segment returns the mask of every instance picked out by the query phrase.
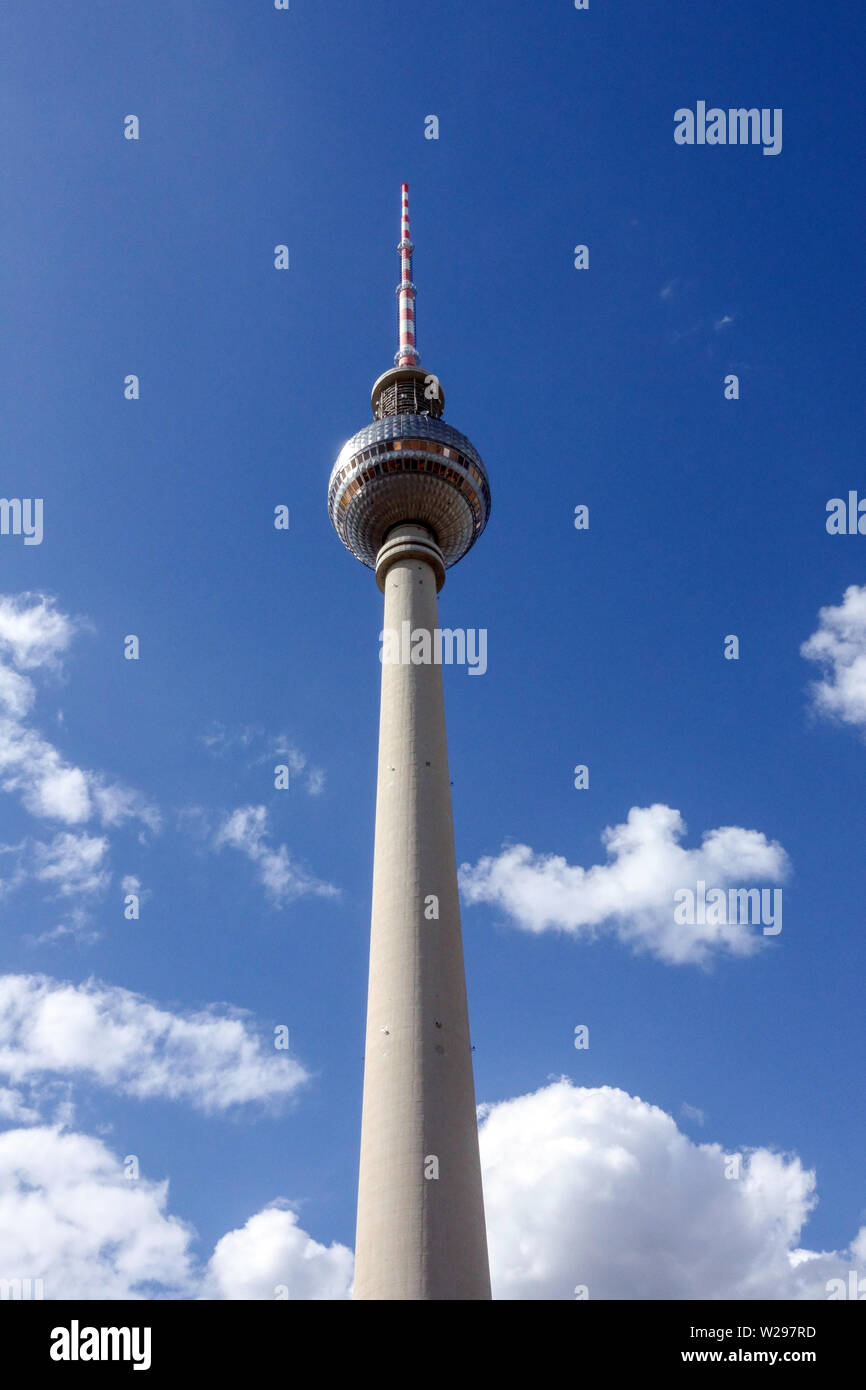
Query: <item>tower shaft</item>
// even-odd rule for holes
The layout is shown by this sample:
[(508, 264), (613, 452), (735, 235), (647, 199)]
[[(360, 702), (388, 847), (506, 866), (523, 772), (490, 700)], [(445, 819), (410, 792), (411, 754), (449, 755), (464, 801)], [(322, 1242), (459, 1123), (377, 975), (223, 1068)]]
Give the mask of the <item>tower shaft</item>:
[(490, 1299), (490, 1289), (459, 908), (441, 668), (432, 659), (417, 665), (405, 660), (412, 633), (427, 631), (432, 646), (438, 623), (437, 592), (445, 578), (442, 554), (426, 527), (407, 523), (392, 530), (380, 549), (375, 573), (384, 595), (384, 629), (402, 649), (390, 663), (386, 637), (383, 652), (370, 961), (354, 1297), (358, 1299)]

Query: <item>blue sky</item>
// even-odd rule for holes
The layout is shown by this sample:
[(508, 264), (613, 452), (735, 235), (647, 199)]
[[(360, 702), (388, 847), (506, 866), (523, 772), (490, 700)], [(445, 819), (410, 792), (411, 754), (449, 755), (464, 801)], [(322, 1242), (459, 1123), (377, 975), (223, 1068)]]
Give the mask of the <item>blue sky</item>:
[[(686, 1163), (715, 1146), (775, 1155), (777, 1183), (814, 1170), (819, 1202), (792, 1243), (846, 1253), (866, 1215), (862, 1164), (862, 787), (866, 768), (863, 536), (828, 536), (826, 502), (865, 485), (862, 450), (862, 44), (845, 6), (6, 2), (1, 19), (3, 496), (44, 498), (44, 542), (1, 535), (4, 665), (30, 684), (16, 727), (39, 731), (0, 790), (7, 1154), (29, 1126), (61, 1125), (119, 1159), (136, 1154), (164, 1236), (168, 1215), (191, 1225), (190, 1258), (203, 1266), (219, 1240), (280, 1199), (294, 1204), (300, 1229), (324, 1247), (353, 1245), (378, 719), (380, 595), (370, 575), (339, 544), (326, 517), (327, 476), (343, 441), (368, 421), (372, 380), (392, 364), (400, 182), (410, 186), (422, 364), (442, 377), (447, 420), (468, 435), (487, 462), (494, 507), (486, 533), (440, 596), (442, 625), (486, 628), (489, 670), (444, 672), (458, 862), (471, 866), (462, 912), (479, 1103), (610, 1087), (669, 1115)], [(749, 854), (784, 868), (784, 929), (751, 953), (668, 960), (661, 948), (650, 854), (637, 898), (612, 878), (621, 908), (592, 927), (592, 885), (555, 870), (607, 864), (604, 829), (626, 823), (631, 807), (678, 810), (697, 852), (706, 833), (737, 826), (744, 833), (727, 851), (725, 882), (750, 887)], [(682, 147), (673, 142), (674, 110), (729, 106), (782, 108), (785, 143), (766, 158), (758, 147)], [(187, 1093), (156, 1077), (142, 1005), (121, 1004), (128, 990), (175, 1020), (222, 1018), (231, 1035), (218, 1066), (203, 1032)], [(22, 976), (60, 1000), (99, 1000), (99, 1025), (78, 1035), (62, 1009), (40, 1025), (56, 1037), (12, 1035), (14, 1008), (35, 1009)], [(151, 1273), (126, 1286), (95, 1246), (86, 1287), (120, 1296), (174, 1287)], [(597, 1275), (605, 1296), (672, 1296), (650, 1254), (640, 1283)], [(516, 912), (518, 887), (499, 858), (507, 844), (531, 850), (530, 895), (539, 907)], [(571, 1297), (566, 1268), (548, 1287), (500, 1278), (500, 1296)], [(63, 763), (91, 774), (42, 800), (33, 778)], [(20, 1273), (66, 1291), (17, 1227)], [(281, 1023), (307, 1080), (298, 1085), (269, 1040)], [(227, 1073), (251, 1061), (245, 1101), (227, 1101)], [(823, 665), (800, 654), (820, 629), (834, 658)], [(138, 922), (123, 917), (125, 877), (139, 880)], [(698, 1205), (695, 1230), (713, 1248), (714, 1219)], [(273, 789), (273, 765), (292, 761), (292, 788)], [(642, 901), (644, 950), (624, 939)], [(128, 1054), (110, 1026), (122, 1015), (136, 1036)], [(590, 506), (590, 529), (573, 528), (574, 506)], [(140, 400), (124, 399), (124, 377), (140, 376)], [(588, 1051), (575, 1051), (574, 1025), (591, 1029)], [(125, 661), (122, 639), (137, 634), (142, 654)], [(723, 659), (726, 634), (738, 634), (741, 657)], [(277, 504), (290, 507), (290, 530), (271, 524)], [(589, 269), (573, 268), (575, 244), (588, 244)], [(439, 116), (439, 140), (424, 139), (425, 116)], [(588, 790), (573, 787), (574, 766), (590, 769)], [(735, 373), (740, 399), (724, 399), (725, 376)], [(140, 117), (140, 139), (123, 136), (130, 113)], [(274, 269), (274, 246), (286, 244), (287, 271)]]

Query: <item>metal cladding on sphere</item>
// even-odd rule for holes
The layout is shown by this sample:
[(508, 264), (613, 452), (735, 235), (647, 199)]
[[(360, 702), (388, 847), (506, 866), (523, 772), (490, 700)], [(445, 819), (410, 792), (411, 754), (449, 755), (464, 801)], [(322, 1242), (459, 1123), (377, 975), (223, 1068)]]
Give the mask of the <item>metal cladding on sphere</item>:
[(375, 570), (377, 555), (390, 529), (405, 522), (423, 525), (431, 532), (443, 555), (446, 568), (455, 564), (469, 550), (486, 526), (491, 506), (489, 482), (482, 459), (468, 438), (441, 419), (444, 397), (438, 378), (421, 370), (415, 343), (415, 287), (411, 279), (412, 244), (409, 235), (408, 185), (402, 185), (401, 241), (398, 247), (402, 272), (399, 294), (399, 345), (395, 366), (381, 376), (374, 385), (371, 401), (376, 419), (345, 443), (331, 473), (328, 494), (329, 517), (342, 542), (361, 562)]
[(401, 523), (414, 522), (429, 527), (443, 553), (446, 567), (453, 565), (468, 551), (485, 527), (490, 512), (490, 493), (486, 472), (480, 456), (466, 437), (445, 422), (425, 415), (401, 414), (377, 420), (360, 431), (344, 446), (331, 474), (328, 502), (331, 521), (344, 544), (365, 564), (375, 569), (376, 557), (389, 529)]

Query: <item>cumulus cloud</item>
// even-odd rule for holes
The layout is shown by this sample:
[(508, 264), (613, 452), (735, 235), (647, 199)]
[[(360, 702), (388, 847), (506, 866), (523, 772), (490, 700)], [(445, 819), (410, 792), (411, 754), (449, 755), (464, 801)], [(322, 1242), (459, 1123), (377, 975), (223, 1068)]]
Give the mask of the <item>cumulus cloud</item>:
[(308, 1078), (304, 1067), (254, 1034), (247, 1018), (238, 1012), (214, 1007), (182, 1015), (170, 1012), (125, 989), (90, 981), (77, 986), (38, 975), (0, 975), (0, 1074), (14, 1084), (36, 1082), (48, 1076), (78, 1077), (141, 1099), (158, 1098), (185, 1101), (208, 1114), (249, 1102), (276, 1104), (294, 1094)]
[(745, 956), (756, 952), (767, 939), (745, 927), (713, 923), (687, 925), (674, 921), (675, 891), (694, 888), (699, 880), (712, 888), (749, 887), (760, 881), (782, 881), (789, 867), (784, 849), (761, 832), (730, 826), (704, 832), (700, 848), (684, 849), (679, 843), (686, 831), (680, 812), (663, 804), (631, 808), (625, 823), (604, 830), (602, 837), (610, 862), (585, 869), (558, 855), (537, 853), (522, 843), (505, 847), (497, 857), (484, 857), (475, 865), (462, 864), (460, 872), (461, 889), (468, 904), (490, 903), (505, 911), (520, 928), (536, 933), (554, 929), (589, 939), (604, 929), (635, 949), (648, 951), (667, 963), (706, 963), (714, 952)]
[[(481, 1156), (494, 1298), (502, 1300), (571, 1300), (582, 1285), (591, 1299), (827, 1300), (835, 1287), (847, 1291), (850, 1273), (866, 1276), (866, 1226), (844, 1251), (815, 1251), (801, 1245), (803, 1230), (816, 1203), (816, 1177), (796, 1156), (762, 1148), (725, 1151), (716, 1143), (693, 1143), (663, 1110), (613, 1087), (579, 1088), (563, 1077), (533, 1093), (479, 1107)], [(207, 1298), (272, 1300), (286, 1292), (291, 1300), (342, 1300), (350, 1295), (353, 1253), (341, 1243), (321, 1244), (301, 1227), (291, 1203), (277, 1199), (218, 1240), (208, 1265), (200, 1268), (190, 1255), (192, 1228), (167, 1211), (167, 1183), (125, 1176), (122, 1160), (97, 1139), (45, 1125), (0, 1134), (0, 1204), (5, 1236), (0, 1278), (43, 1278), (46, 1298)]]
[(277, 1203), (252, 1216), (242, 1229), (233, 1230), (221, 1238), (216, 1246), (207, 1272), (205, 1297), (239, 1300), (274, 1300), (276, 1290), (285, 1290), (291, 1300), (342, 1300), (349, 1297), (353, 1267), (353, 1254), (346, 1246), (336, 1243), (326, 1246), (318, 1243), (299, 1226), (297, 1216), (286, 1203)]
[(195, 1285), (189, 1245), (194, 1233), (186, 1223), (167, 1213), (168, 1183), (126, 1177), (122, 1161), (99, 1140), (81, 1134), (65, 1133), (58, 1127), (42, 1126), (0, 1133), (0, 1210), (2, 1214), (3, 1240), (0, 1279), (42, 1279), (45, 1299), (140, 1299), (152, 1297), (155, 1284), (164, 1297), (194, 1297)]
[(0, 595), (0, 656), (9, 657), (17, 667), (27, 669), (48, 665), (56, 665), (59, 657), (66, 651), (78, 626), (74, 620), (58, 611), (52, 599), (42, 594), (23, 593), (18, 595)]
[(16, 596), (0, 596), (0, 776), (4, 790), (18, 793), (27, 811), (35, 817), (56, 820), (68, 825), (81, 825), (97, 816), (107, 827), (136, 818), (153, 830), (159, 827), (159, 813), (140, 793), (107, 781), (102, 775), (73, 765), (37, 730), (25, 722), (34, 704), (36, 691), (33, 681), (21, 671), (57, 668), (79, 625), (57, 609), (54, 600), (44, 595), (27, 593)]
[(127, 1159), (113, 1153), (100, 1139), (64, 1130), (61, 1125), (42, 1125), (0, 1133), (0, 1213), (3, 1229), (0, 1280), (41, 1280), (44, 1299), (135, 1300), (155, 1297), (181, 1299), (274, 1299), (282, 1285), (292, 1300), (334, 1300), (348, 1297), (352, 1274), (352, 1251), (336, 1243), (321, 1246), (298, 1225), (296, 1214), (280, 1201), (252, 1216), (243, 1228), (229, 1232), (217, 1242), (210, 1264), (202, 1268), (193, 1253), (194, 1228), (168, 1211), (169, 1184), (132, 1171)]
[(817, 630), (799, 648), (803, 657), (818, 664), (822, 669), (822, 678), (811, 686), (814, 708), (821, 714), (856, 728), (866, 734), (866, 586), (851, 585), (845, 590), (841, 605), (825, 607), (819, 610)]
[(255, 866), (258, 876), (268, 895), (276, 904), (283, 904), (305, 895), (334, 896), (339, 892), (337, 888), (308, 874), (292, 857), (284, 843), (274, 848), (270, 841), (267, 809), (263, 805), (255, 806), (249, 805), (237, 809), (225, 818), (214, 838), (214, 848), (230, 847), (245, 855)]
[(804, 1169), (799, 1158), (762, 1148), (741, 1151), (739, 1164), (716, 1144), (695, 1144), (680, 1132), (670, 1114), (612, 1087), (578, 1088), (564, 1078), (536, 1092), (481, 1108), (480, 1140), (494, 1299), (570, 1300), (579, 1286), (587, 1286), (590, 1299), (828, 1299), (827, 1283), (855, 1268), (866, 1274), (866, 1227), (845, 1252), (816, 1252), (800, 1248), (801, 1232), (816, 1201), (814, 1172)]

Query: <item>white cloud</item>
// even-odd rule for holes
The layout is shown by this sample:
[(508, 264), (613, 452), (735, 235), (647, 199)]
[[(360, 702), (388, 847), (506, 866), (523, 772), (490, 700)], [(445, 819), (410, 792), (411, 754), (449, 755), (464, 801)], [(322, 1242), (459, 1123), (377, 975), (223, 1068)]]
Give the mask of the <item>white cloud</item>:
[(228, 846), (244, 854), (256, 867), (260, 880), (274, 903), (281, 904), (305, 895), (334, 896), (339, 892), (335, 887), (308, 874), (292, 857), (284, 843), (275, 849), (269, 842), (268, 814), (265, 806), (251, 806), (239, 807), (225, 819), (214, 837), (214, 846), (219, 849)]
[(253, 1033), (246, 1018), (238, 1012), (213, 1007), (183, 1015), (172, 1013), (129, 991), (91, 981), (77, 986), (38, 975), (0, 975), (0, 1073), (16, 1085), (50, 1076), (77, 1076), (141, 1099), (157, 1098), (185, 1101), (208, 1114), (248, 1102), (275, 1104), (294, 1094), (308, 1078), (303, 1066)]
[(17, 844), (0, 844), (0, 864), (3, 868), (4, 875), (0, 880), (0, 897), (10, 892), (19, 886), (27, 877), (27, 870), (24, 866), (27, 847), (27, 842), (23, 841)]
[(818, 630), (799, 648), (803, 657), (818, 664), (823, 669), (823, 677), (811, 687), (815, 707), (819, 713), (851, 725), (866, 733), (866, 586), (851, 585), (845, 591), (841, 606), (820, 608)]
[(24, 593), (17, 595), (0, 595), (0, 655), (8, 655), (16, 666), (25, 669), (55, 665), (60, 655), (67, 649), (78, 626), (76, 622), (56, 609), (53, 599), (43, 594)]
[(866, 1274), (866, 1227), (848, 1251), (818, 1253), (798, 1248), (802, 1230), (815, 1201), (815, 1174), (803, 1168), (799, 1158), (761, 1148), (743, 1151), (739, 1179), (725, 1177), (726, 1153), (716, 1144), (693, 1144), (664, 1111), (613, 1087), (577, 1088), (564, 1078), (532, 1094), (483, 1107), (480, 1138), (494, 1299), (572, 1299), (577, 1285), (587, 1285), (590, 1299), (827, 1299), (827, 1281), (856, 1268)]
[(231, 732), (221, 721), (213, 720), (209, 726), (207, 731), (200, 736), (200, 740), (210, 752), (217, 756), (223, 755), (235, 747), (248, 748), (257, 738), (261, 737), (263, 730), (258, 726), (252, 725), (239, 728)]
[(161, 818), (157, 809), (138, 791), (115, 783), (105, 783), (101, 777), (88, 774), (89, 784), (95, 811), (103, 825), (113, 827), (132, 819), (138, 820), (154, 833), (160, 829)]
[(0, 708), (4, 708), (13, 719), (18, 720), (24, 717), (32, 706), (35, 695), (33, 682), (7, 666), (0, 665)]
[(96, 816), (107, 826), (114, 826), (128, 819), (138, 819), (152, 830), (158, 830), (160, 822), (159, 813), (139, 792), (105, 781), (101, 774), (91, 772), (69, 764), (56, 748), (34, 729), (27, 727), (16, 718), (0, 718), (0, 774), (4, 774), (3, 789), (9, 792), (18, 792), (27, 811), (35, 817), (58, 820), (67, 825), (81, 825)]
[(311, 796), (316, 796), (321, 794), (324, 788), (325, 782), (325, 775), (323, 770), (318, 768), (311, 768), (307, 774), (307, 790)]
[(461, 865), (460, 884), (467, 903), (490, 903), (504, 910), (520, 928), (536, 933), (555, 929), (590, 939), (603, 928), (637, 950), (646, 950), (668, 963), (707, 963), (713, 951), (752, 955), (766, 939), (744, 927), (717, 924), (685, 925), (674, 922), (674, 892), (703, 880), (708, 888), (749, 887), (760, 881), (784, 879), (789, 867), (782, 845), (768, 841), (762, 832), (729, 826), (705, 832), (700, 848), (685, 850), (678, 843), (687, 829), (678, 810), (657, 803), (649, 808), (632, 807), (625, 823), (605, 829), (602, 838), (611, 862), (586, 868), (568, 863), (562, 856), (536, 853), (523, 844), (504, 848), (497, 857), (483, 857), (475, 866)]
[[(829, 1280), (866, 1275), (866, 1226), (846, 1250), (817, 1252), (800, 1245), (804, 1226), (816, 1202), (816, 1177), (796, 1157), (761, 1148), (740, 1151), (739, 1177), (726, 1177), (735, 1155), (714, 1143), (694, 1144), (664, 1111), (613, 1087), (578, 1088), (564, 1078), (533, 1093), (481, 1107), (480, 1140), (494, 1299), (504, 1300), (571, 1300), (578, 1285), (587, 1285), (591, 1299), (827, 1300)], [(278, 1199), (220, 1238), (205, 1269), (195, 1266), (189, 1248), (194, 1232), (167, 1211), (167, 1183), (125, 1177), (122, 1162), (98, 1139), (63, 1132), (56, 1124), (0, 1134), (0, 1211), (5, 1235), (0, 1277), (43, 1277), (46, 1298), (131, 1298), (153, 1296), (272, 1300), (284, 1285), (291, 1300), (340, 1300), (350, 1296), (353, 1254), (342, 1244), (323, 1245), (301, 1228), (290, 1203)]]
[(295, 784), (300, 777), (305, 783), (308, 794), (312, 796), (320, 795), (325, 786), (325, 774), (323, 769), (309, 765), (306, 755), (287, 740), (284, 734), (276, 740), (272, 751), (264, 754), (258, 761), (262, 762), (274, 760), (274, 765), (283, 764), (288, 767)]
[(80, 625), (57, 610), (53, 599), (39, 594), (23, 594), (16, 596), (0, 595), (0, 772), (4, 791), (19, 793), (26, 809), (34, 817), (57, 820), (67, 825), (82, 825), (96, 815), (108, 827), (129, 819), (139, 819), (153, 831), (159, 828), (159, 813), (140, 793), (108, 782), (102, 775), (71, 765), (55, 747), (36, 730), (23, 722), (32, 708), (36, 696), (34, 682), (20, 671), (56, 667)]
[(307, 793), (313, 797), (322, 793), (325, 783), (325, 774), (322, 768), (310, 765), (307, 756), (284, 734), (270, 736), (260, 725), (248, 725), (231, 731), (221, 721), (212, 721), (206, 733), (201, 736), (201, 741), (212, 755), (221, 757), (238, 749), (247, 754), (258, 748), (259, 752), (247, 762), (247, 767), (256, 768), (265, 763), (271, 763), (275, 766), (283, 764), (290, 770), (292, 787), (301, 781), (305, 784)]
[(35, 946), (44, 945), (71, 936), (80, 944), (91, 945), (100, 939), (102, 933), (91, 926), (91, 915), (80, 905), (68, 906), (64, 914), (64, 920), (37, 935), (27, 937)]
[(0, 1219), (3, 1229), (0, 1279), (42, 1279), (44, 1299), (133, 1300), (158, 1296), (179, 1299), (274, 1299), (276, 1285), (286, 1285), (290, 1300), (334, 1300), (347, 1298), (352, 1278), (352, 1253), (342, 1245), (321, 1246), (299, 1226), (287, 1203), (276, 1203), (251, 1217), (242, 1229), (231, 1231), (218, 1241), (209, 1265), (202, 1270), (190, 1250), (196, 1234), (191, 1226), (168, 1211), (168, 1181), (151, 1181), (140, 1168), (138, 1177), (129, 1177), (123, 1159), (97, 1138), (45, 1125), (0, 1133)]
[(40, 843), (35, 846), (36, 878), (53, 886), (61, 896), (102, 891), (107, 885), (110, 875), (104, 863), (108, 848), (107, 838), (60, 831), (49, 844)]
[(342, 1300), (349, 1296), (352, 1280), (353, 1254), (346, 1246), (336, 1243), (326, 1246), (319, 1244), (298, 1225), (296, 1214), (284, 1203), (277, 1203), (253, 1215), (242, 1229), (233, 1230), (222, 1237), (217, 1244), (210, 1262), (204, 1296), (236, 1300), (274, 1300), (276, 1288), (285, 1287), (291, 1300)]
[(24, 1124), (37, 1122), (41, 1118), (39, 1112), (25, 1103), (21, 1092), (11, 1088), (0, 1086), (0, 1121), (9, 1123)]
[(45, 1299), (136, 1299), (152, 1297), (151, 1282), (158, 1285), (166, 1297), (190, 1297), (195, 1291), (189, 1245), (194, 1233), (188, 1225), (166, 1212), (168, 1183), (126, 1178), (121, 1160), (97, 1139), (44, 1126), (0, 1133), (0, 1214), (3, 1230), (0, 1278), (43, 1279)]
[[(91, 806), (86, 776), (80, 768), (64, 765), (54, 749), (47, 753), (51, 768), (41, 767), (34, 785), (28, 786), (26, 780), (30, 775), (30, 767), (24, 771), (24, 802), (31, 814), (60, 820), (70, 825), (88, 820), (91, 814)], [(7, 783), (9, 790), (22, 783), (10, 778)], [(34, 739), (30, 747), (36, 747)]]

